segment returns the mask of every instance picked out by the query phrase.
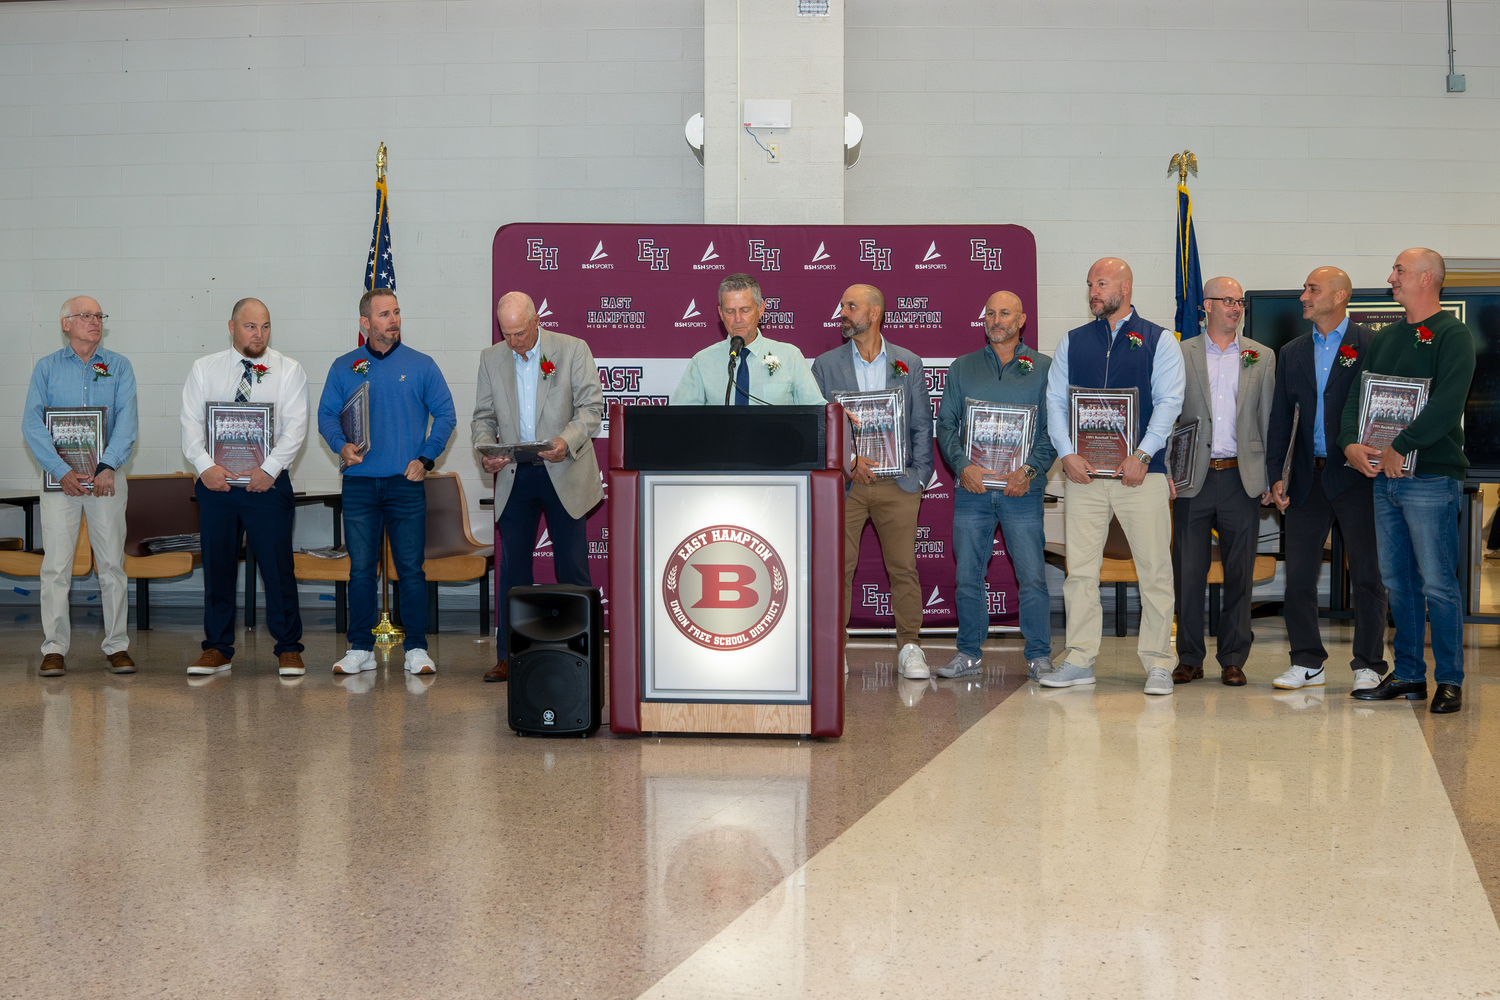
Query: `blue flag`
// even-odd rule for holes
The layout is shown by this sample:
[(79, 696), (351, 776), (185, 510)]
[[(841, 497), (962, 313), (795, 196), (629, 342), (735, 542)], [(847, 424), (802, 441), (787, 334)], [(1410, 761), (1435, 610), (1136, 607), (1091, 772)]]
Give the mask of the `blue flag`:
[(388, 213), (387, 186), (383, 171), (377, 179), (376, 213), (367, 263), (364, 286), (367, 291), (378, 288), (396, 289)]
[(1190, 193), (1184, 182), (1178, 185), (1178, 216), (1176, 234), (1176, 275), (1177, 279), (1175, 329), (1180, 340), (1200, 335), (1203, 300), (1203, 281), (1199, 263), (1198, 250), (1192, 218)]

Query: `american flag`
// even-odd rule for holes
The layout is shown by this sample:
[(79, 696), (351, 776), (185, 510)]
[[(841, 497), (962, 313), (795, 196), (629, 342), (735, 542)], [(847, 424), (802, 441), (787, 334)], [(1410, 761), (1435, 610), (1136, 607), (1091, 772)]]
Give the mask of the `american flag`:
[[(388, 213), (388, 193), (385, 175), (385, 147), (381, 145), (376, 190), (376, 211), (368, 257), (364, 284), (365, 290), (385, 287), (395, 292), (396, 286)], [(360, 333), (359, 344), (363, 346), (364, 338)]]

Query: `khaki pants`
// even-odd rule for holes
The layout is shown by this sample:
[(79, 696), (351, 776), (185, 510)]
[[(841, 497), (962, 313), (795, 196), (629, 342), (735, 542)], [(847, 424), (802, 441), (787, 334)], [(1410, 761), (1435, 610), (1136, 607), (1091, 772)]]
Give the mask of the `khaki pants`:
[(128, 585), (123, 566), (123, 548), (126, 532), (127, 477), (116, 474), (116, 495), (109, 497), (72, 497), (60, 492), (43, 492), (39, 504), (44, 553), (40, 577), (40, 611), (44, 632), (43, 653), (67, 654), (71, 639), (69, 594), (72, 580), (72, 565), (82, 516), (87, 514), (87, 526), (100, 588), (106, 636), (101, 648), (106, 656), (127, 649)]
[(1132, 488), (1115, 479), (1098, 478), (1085, 486), (1068, 481), (1065, 499), (1065, 525), (1068, 574), (1064, 586), (1067, 623), (1065, 661), (1079, 667), (1091, 668), (1100, 651), (1102, 622), (1098, 582), (1111, 514), (1118, 518), (1129, 543), (1137, 574), (1142, 609), (1137, 652), (1145, 669), (1160, 668), (1171, 670), (1177, 663), (1171, 640), (1174, 594), (1171, 555), (1172, 530), (1166, 476), (1148, 473), (1140, 486)]
[(909, 643), (918, 644), (922, 618), (922, 593), (916, 565), (915, 542), (921, 494), (904, 492), (893, 480), (881, 479), (870, 484), (852, 483), (845, 499), (845, 550), (844, 625), (846, 630), (852, 608), (852, 581), (858, 560), (861, 538), (866, 520), (873, 522), (879, 539), (885, 568), (891, 584), (891, 602), (896, 628), (898, 649)]

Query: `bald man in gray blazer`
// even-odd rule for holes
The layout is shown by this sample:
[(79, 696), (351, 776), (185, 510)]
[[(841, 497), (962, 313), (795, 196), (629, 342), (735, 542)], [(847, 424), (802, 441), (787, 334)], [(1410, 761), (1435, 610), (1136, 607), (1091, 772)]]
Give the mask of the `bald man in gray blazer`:
[(1204, 289), (1205, 334), (1181, 343), (1185, 372), (1185, 392), (1179, 427), (1201, 419), (1193, 478), (1180, 492), (1168, 484), (1174, 500), (1173, 566), (1176, 595), (1178, 665), (1172, 675), (1175, 684), (1203, 677), (1206, 648), (1203, 629), (1205, 591), (1211, 558), (1212, 533), (1217, 530), (1223, 570), (1224, 609), (1219, 621), (1216, 652), (1224, 685), (1241, 686), (1247, 682), (1243, 670), (1251, 648), (1250, 602), (1261, 505), (1270, 503), (1265, 461), (1266, 439), (1276, 380), (1276, 358), (1271, 349), (1237, 333), (1245, 302), (1240, 284), (1229, 277), (1208, 280)]
[(497, 475), (495, 486), (496, 530), (501, 547), (497, 586), (498, 605), (497, 664), (483, 676), (490, 683), (508, 679), (508, 590), (534, 582), (532, 561), (538, 523), (544, 514), (553, 546), (555, 575), (560, 583), (590, 587), (585, 517), (604, 497), (592, 439), (602, 420), (604, 405), (597, 365), (586, 341), (539, 327), (537, 312), (529, 295), (512, 291), (501, 298), (496, 312), (505, 342), (486, 349), (480, 355), (476, 402), (471, 428), (473, 445), (549, 441), (552, 446), (540, 452), (483, 458), (483, 469)]
[(908, 679), (927, 679), (931, 674), (919, 641), (924, 604), (914, 553), (920, 503), (933, 469), (932, 411), (920, 357), (884, 339), (881, 328), (884, 315), (884, 297), (874, 286), (860, 284), (849, 287), (842, 296), (840, 318), (846, 343), (817, 357), (811, 369), (819, 391), (830, 401), (836, 392), (903, 388), (907, 439), (906, 467), (901, 477), (876, 479), (863, 456), (856, 461), (852, 482), (846, 485), (845, 516), (844, 625), (847, 629), (852, 597), (852, 580), (859, 556), (860, 542), (867, 519), (875, 525), (891, 589), (891, 606), (897, 631), (898, 669)]

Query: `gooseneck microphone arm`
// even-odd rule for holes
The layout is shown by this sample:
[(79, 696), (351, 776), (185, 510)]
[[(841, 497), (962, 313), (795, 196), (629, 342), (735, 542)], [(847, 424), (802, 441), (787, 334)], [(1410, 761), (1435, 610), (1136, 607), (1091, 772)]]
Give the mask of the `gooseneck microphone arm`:
[(727, 406), (731, 404), (731, 396), (735, 387), (736, 368), (745, 347), (744, 338), (736, 335), (731, 339), (727, 375), (728, 375), (724, 403)]

